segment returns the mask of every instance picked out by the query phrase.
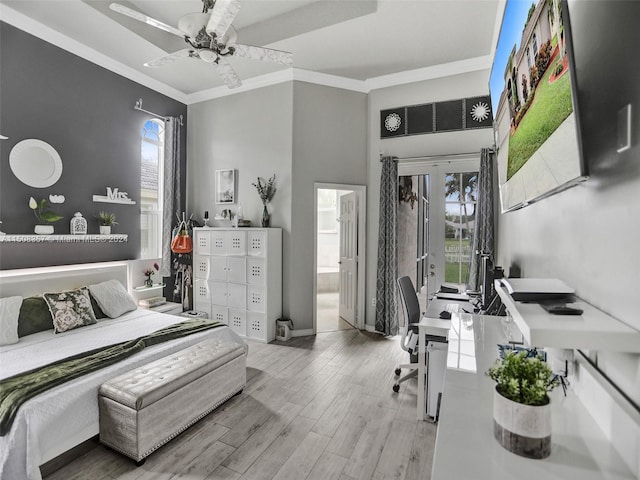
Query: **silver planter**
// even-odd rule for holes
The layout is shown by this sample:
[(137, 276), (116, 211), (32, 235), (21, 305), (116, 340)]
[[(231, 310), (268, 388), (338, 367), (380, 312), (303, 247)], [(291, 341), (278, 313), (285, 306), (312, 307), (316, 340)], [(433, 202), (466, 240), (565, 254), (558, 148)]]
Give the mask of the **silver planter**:
[(494, 424), (494, 437), (506, 450), (521, 456), (534, 459), (542, 459), (548, 457), (551, 452), (551, 402), (541, 406), (531, 406), (515, 402), (501, 395), (496, 388), (494, 392), (493, 412)]

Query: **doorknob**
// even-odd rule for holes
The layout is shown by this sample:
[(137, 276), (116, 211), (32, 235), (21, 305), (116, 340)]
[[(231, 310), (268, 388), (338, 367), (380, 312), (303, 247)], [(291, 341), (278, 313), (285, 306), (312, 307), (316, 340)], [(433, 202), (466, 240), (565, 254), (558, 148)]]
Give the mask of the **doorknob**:
[(436, 276), (435, 275), (435, 272), (434, 271), (430, 271), (429, 275), (432, 277)]

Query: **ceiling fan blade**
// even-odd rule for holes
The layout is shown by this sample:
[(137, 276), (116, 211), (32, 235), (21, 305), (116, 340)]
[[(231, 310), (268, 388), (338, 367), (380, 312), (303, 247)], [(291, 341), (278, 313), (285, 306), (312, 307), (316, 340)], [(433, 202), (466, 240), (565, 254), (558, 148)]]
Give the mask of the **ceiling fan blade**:
[(109, 6), (111, 10), (122, 14), (149, 25), (160, 29), (178, 36), (184, 39), (185, 34), (179, 30), (158, 20), (152, 18), (142, 13), (117, 3), (111, 3)]
[(215, 63), (217, 73), (221, 76), (225, 83), (229, 88), (236, 88), (242, 85), (242, 83), (235, 71), (232, 67), (223, 57), (219, 57), (217, 63)]
[(178, 59), (183, 58), (187, 58), (191, 56), (192, 50), (188, 49), (184, 49), (145, 63), (144, 66), (151, 68), (157, 68), (173, 62)]
[(211, 16), (207, 25), (206, 30), (209, 33), (215, 33), (218, 38), (222, 38), (225, 34), (241, 8), (240, 0), (216, 0), (213, 8), (211, 11)]
[(285, 65), (293, 65), (293, 57), (292, 53), (283, 51), (247, 45), (237, 44), (232, 46), (235, 50), (233, 54), (235, 56), (257, 60), (268, 61)]

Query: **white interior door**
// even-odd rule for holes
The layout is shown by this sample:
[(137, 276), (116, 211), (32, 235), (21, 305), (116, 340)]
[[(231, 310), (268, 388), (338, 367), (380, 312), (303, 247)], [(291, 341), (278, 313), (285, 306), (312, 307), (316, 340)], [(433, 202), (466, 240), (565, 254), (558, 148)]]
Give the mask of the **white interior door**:
[(341, 196), (339, 201), (340, 213), (339, 221), (340, 225), (339, 256), (339, 316), (352, 325), (355, 325), (355, 316), (357, 297), (357, 270), (358, 266), (357, 257), (357, 196), (355, 191)]

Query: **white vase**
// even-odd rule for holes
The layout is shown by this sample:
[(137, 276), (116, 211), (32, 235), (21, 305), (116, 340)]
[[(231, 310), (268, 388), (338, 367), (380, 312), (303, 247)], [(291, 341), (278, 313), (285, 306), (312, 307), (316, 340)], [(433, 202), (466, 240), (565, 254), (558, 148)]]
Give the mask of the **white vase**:
[(551, 406), (550, 402), (545, 405), (539, 406), (525, 405), (508, 399), (500, 394), (496, 388), (494, 392), (493, 410), (494, 426), (494, 437), (504, 448), (515, 454), (532, 459), (540, 459), (548, 457), (551, 452)]
[(99, 229), (101, 235), (110, 235), (111, 233), (111, 226), (100, 226)]
[(39, 235), (50, 235), (54, 233), (54, 226), (52, 225), (35, 225), (34, 232)]

